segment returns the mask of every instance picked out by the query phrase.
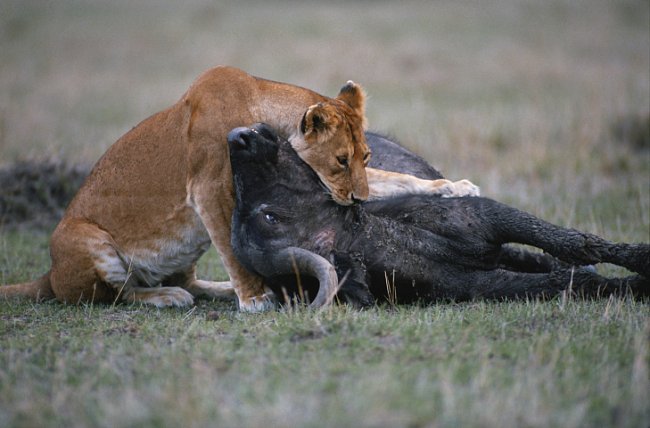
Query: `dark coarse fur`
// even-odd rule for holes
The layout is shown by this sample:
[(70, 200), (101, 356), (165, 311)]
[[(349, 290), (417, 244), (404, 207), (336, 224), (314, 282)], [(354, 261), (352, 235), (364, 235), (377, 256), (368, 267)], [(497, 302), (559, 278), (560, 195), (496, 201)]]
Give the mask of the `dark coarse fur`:
[(367, 143), (371, 150), (372, 155), (369, 166), (381, 170), (406, 173), (422, 179), (440, 179), (445, 177), (436, 169), (427, 163), (425, 160), (396, 143), (394, 138), (387, 137), (375, 132), (366, 132)]
[[(277, 253), (284, 248), (299, 247), (323, 256), (333, 263), (343, 284), (339, 295), (343, 300), (360, 305), (369, 304), (376, 298), (391, 298), (398, 302), (433, 302), (443, 299), (464, 300), (482, 297), (494, 299), (551, 296), (570, 287), (587, 295), (633, 292), (646, 297), (650, 292), (650, 244), (615, 244), (593, 235), (552, 225), (529, 214), (487, 198), (443, 198), (426, 195), (409, 195), (347, 207), (332, 202), (315, 175), (295, 154), (287, 143), (279, 140), (272, 130), (263, 125), (255, 125), (255, 131), (243, 130), (232, 137), (230, 145), (237, 204), (234, 214), (232, 240), (236, 255), (247, 268), (265, 277), (274, 292), (293, 294), (291, 273), (276, 270)], [(617, 264), (639, 274), (623, 278), (604, 278), (590, 269), (572, 266), (590, 265), (601, 262)], [(535, 253), (506, 245), (508, 243), (522, 243), (540, 248), (549, 254)], [(316, 283), (302, 276), (299, 287), (313, 296)]]

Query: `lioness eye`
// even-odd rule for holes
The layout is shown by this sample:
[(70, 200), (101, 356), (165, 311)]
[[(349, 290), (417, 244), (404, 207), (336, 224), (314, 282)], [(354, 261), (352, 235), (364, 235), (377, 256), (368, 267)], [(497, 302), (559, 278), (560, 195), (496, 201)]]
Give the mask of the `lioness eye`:
[(270, 224), (273, 225), (279, 223), (279, 219), (272, 213), (265, 213), (264, 216), (265, 221)]
[(338, 156), (337, 159), (338, 163), (343, 167), (348, 167), (348, 158), (344, 156)]
[(363, 160), (366, 165), (369, 161), (371, 156), (371, 152), (367, 152), (364, 156)]

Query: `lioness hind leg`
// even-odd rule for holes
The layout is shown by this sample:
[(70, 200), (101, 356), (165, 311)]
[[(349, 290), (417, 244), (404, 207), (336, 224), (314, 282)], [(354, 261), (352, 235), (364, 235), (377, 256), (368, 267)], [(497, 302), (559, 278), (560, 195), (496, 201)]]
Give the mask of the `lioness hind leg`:
[(157, 306), (185, 306), (194, 302), (191, 294), (179, 287), (164, 287), (147, 288), (138, 286), (138, 281), (129, 265), (116, 249), (116, 245), (110, 234), (93, 224), (81, 219), (69, 219), (62, 222), (52, 235), (51, 245), (52, 265), (50, 279), (55, 296), (60, 301), (68, 303), (96, 302), (111, 303), (120, 300), (128, 302), (140, 302)]
[[(102, 272), (98, 265), (98, 258), (102, 258), (105, 253), (115, 253), (110, 244), (112, 240), (110, 235), (93, 224), (81, 219), (66, 219), (61, 222), (52, 235), (50, 248), (51, 252), (52, 264), (50, 276), (51, 286), (58, 301), (74, 304), (87, 302), (110, 303), (118, 297), (117, 290), (108, 284), (106, 272)], [(125, 272), (122, 272), (122, 277), (126, 276)]]

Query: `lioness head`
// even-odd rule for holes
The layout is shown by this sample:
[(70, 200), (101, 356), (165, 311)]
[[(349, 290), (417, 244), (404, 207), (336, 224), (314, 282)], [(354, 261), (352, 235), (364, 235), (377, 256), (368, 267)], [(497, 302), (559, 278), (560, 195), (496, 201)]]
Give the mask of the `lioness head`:
[(299, 155), (317, 174), (336, 202), (343, 205), (349, 205), (357, 201), (367, 200), (368, 194), (368, 186), (365, 168), (370, 158), (370, 151), (366, 143), (364, 131), (366, 121), (365, 116), (365, 96), (362, 87), (349, 80), (336, 98), (310, 106), (304, 114), (299, 126), (298, 138), (293, 138), (291, 142), (293, 147)]

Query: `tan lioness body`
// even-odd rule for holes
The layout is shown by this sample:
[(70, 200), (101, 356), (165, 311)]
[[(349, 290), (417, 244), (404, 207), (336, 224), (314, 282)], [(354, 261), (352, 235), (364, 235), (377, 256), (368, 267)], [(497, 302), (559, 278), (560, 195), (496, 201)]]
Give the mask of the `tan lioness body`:
[[(217, 67), (201, 75), (177, 104), (143, 121), (112, 145), (98, 162), (70, 205), (52, 236), (50, 246), (52, 262), (50, 272), (34, 282), (0, 287), (0, 296), (25, 296), (37, 299), (55, 298), (67, 303), (124, 301), (149, 303), (158, 306), (183, 306), (193, 303), (193, 296), (205, 295), (214, 297), (236, 293), (242, 310), (255, 311), (273, 306), (260, 278), (246, 271), (235, 259), (230, 245), (231, 219), (234, 202), (231, 173), (226, 136), (232, 128), (263, 121), (284, 133), (299, 154), (317, 173), (338, 203), (349, 204), (355, 201), (409, 190), (458, 194), (468, 194), (463, 182), (458, 188), (446, 180), (426, 181), (374, 171), (370, 175), (380, 184), (369, 191), (365, 169), (369, 156), (364, 134), (364, 93), (358, 85), (348, 82), (334, 100), (303, 88), (257, 78), (235, 68)], [(211, 244), (215, 245), (230, 277), (230, 282), (211, 282), (195, 279), (195, 263)]]

